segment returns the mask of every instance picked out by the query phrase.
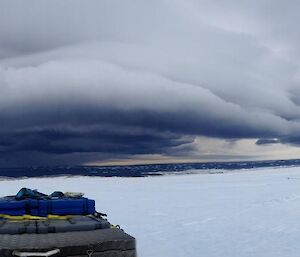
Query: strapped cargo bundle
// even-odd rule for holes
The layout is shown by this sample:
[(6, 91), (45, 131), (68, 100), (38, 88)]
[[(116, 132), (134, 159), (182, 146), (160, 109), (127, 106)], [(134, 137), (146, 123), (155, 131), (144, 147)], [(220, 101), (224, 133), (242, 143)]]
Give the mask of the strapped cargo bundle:
[[(48, 196), (40, 193), (38, 191), (25, 188), (22, 188), (17, 194), (16, 196), (9, 196), (0, 198), (0, 213), (3, 214), (19, 216), (28, 214), (29, 215), (45, 217), (50, 214), (55, 215), (86, 215), (95, 213), (95, 201), (82, 196), (74, 197), (65, 196), (62, 192), (55, 192)], [(54, 196), (52, 195), (59, 195), (60, 196)]]
[(95, 207), (95, 201), (84, 197), (82, 193), (69, 193), (55, 192), (50, 195), (46, 195), (23, 187), (16, 196), (9, 196), (0, 198), (0, 256), (8, 257), (17, 256), (50, 256), (65, 257), (69, 256), (118, 257), (136, 257), (135, 238), (127, 234), (117, 226), (113, 226), (104, 218), (105, 214), (96, 212)]

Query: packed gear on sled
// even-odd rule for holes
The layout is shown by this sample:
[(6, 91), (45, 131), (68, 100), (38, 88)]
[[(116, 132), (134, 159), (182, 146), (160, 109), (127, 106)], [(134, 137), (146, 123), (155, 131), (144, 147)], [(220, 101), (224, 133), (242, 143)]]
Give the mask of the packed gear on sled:
[(19, 256), (34, 256), (81, 257), (85, 256), (98, 257), (136, 257), (135, 238), (127, 234), (118, 226), (114, 226), (110, 224), (102, 213), (96, 212), (95, 207), (95, 201), (84, 197), (82, 193), (70, 193), (66, 194), (59, 191), (56, 191), (49, 195), (44, 194), (34, 190), (23, 188), (14, 196), (7, 196), (0, 199), (0, 256), (6, 257)]
[(76, 197), (72, 197), (66, 196), (61, 192), (55, 192), (48, 196), (37, 191), (25, 188), (23, 188), (14, 196), (10, 196), (0, 199), (0, 214), (17, 215), (23, 215), (27, 214), (35, 216), (40, 216), (44, 217), (49, 214), (58, 215), (86, 215), (95, 213), (95, 201), (81, 196)]

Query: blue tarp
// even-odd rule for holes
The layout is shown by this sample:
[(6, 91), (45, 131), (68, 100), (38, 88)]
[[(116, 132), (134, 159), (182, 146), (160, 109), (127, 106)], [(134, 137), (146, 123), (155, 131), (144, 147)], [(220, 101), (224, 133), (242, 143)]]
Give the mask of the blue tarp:
[(59, 215), (80, 215), (95, 214), (95, 201), (84, 197), (75, 198), (59, 197), (61, 198), (44, 197), (42, 196), (37, 199), (26, 197), (21, 200), (16, 200), (16, 197), (10, 197), (0, 198), (0, 214), (17, 215), (21, 215), (28, 214), (36, 216), (47, 216), (48, 214)]

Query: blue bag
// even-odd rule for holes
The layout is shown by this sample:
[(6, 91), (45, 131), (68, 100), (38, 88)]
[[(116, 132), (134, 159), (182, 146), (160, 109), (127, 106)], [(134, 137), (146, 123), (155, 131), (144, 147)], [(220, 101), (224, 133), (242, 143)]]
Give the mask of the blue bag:
[(59, 192), (55, 192), (55, 194), (48, 196), (37, 191), (25, 188), (22, 188), (15, 197), (7, 197), (0, 199), (0, 214), (17, 215), (22, 215), (27, 214), (35, 216), (40, 216), (45, 217), (50, 214), (55, 215), (86, 215), (95, 213), (95, 201), (87, 198), (81, 197), (76, 198), (64, 197), (64, 195)]

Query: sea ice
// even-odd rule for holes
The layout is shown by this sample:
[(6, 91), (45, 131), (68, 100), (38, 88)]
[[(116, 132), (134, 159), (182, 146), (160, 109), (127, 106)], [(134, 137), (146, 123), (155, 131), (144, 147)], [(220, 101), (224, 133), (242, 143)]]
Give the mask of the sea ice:
[(68, 191), (80, 191), (85, 192), (87, 196), (96, 200), (97, 209), (108, 214), (109, 221), (115, 224), (119, 224), (129, 233), (137, 238), (139, 257), (248, 257), (300, 257), (300, 168), (286, 168), (246, 170), (221, 174), (206, 174), (180, 175), (138, 178), (67, 177), (23, 179), (19, 180), (6, 180), (0, 181), (0, 191), (1, 195), (15, 194), (21, 187), (35, 188), (43, 192), (50, 193), (55, 190)]

